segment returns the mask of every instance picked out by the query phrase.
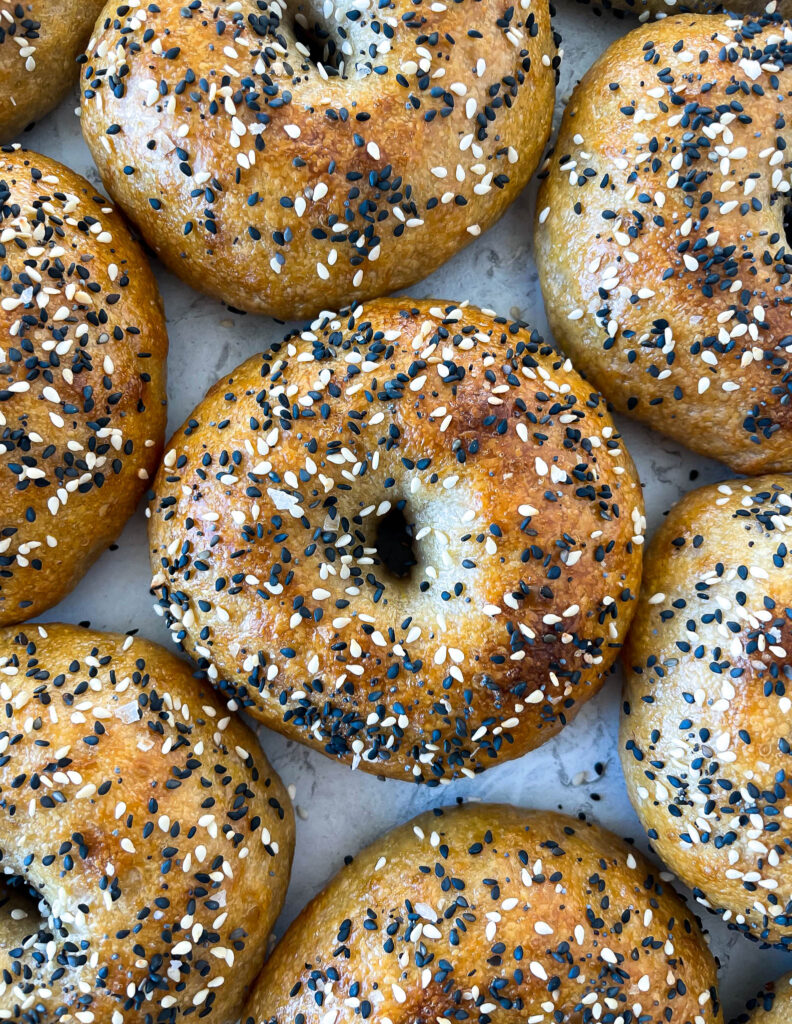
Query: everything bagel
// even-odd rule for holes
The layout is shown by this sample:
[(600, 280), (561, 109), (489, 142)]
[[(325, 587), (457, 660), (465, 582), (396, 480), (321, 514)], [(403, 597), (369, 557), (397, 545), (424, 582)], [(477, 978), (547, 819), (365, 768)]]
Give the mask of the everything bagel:
[(652, 865), (619, 838), (590, 824), (548, 812), (527, 811), (505, 805), (484, 804), (433, 810), (391, 831), (352, 860), (298, 916), (263, 969), (243, 1014), (243, 1024), (353, 1024), (367, 1018), (382, 1024), (466, 1021), (494, 1024), (563, 1021), (639, 1021), (643, 1024), (712, 1024), (723, 1021), (715, 989), (715, 965), (694, 918)]
[(406, 0), (305, 3), (256, 0), (144, 3), (111, 1), (105, 8), (88, 48), (82, 88), (82, 128), (105, 185), (165, 263), (188, 283), (240, 309), (287, 318), (302, 317), (404, 287), (425, 276), (493, 223), (522, 189), (538, 163), (550, 129), (558, 61), (547, 0), (445, 0), (416, 4)]
[(103, 0), (0, 0), (0, 144), (8, 141), (55, 107), (78, 78), (76, 60), (87, 42), (96, 19), (103, 6)]
[(743, 474), (792, 469), (792, 285), (792, 251), (788, 242), (792, 151), (792, 26), (776, 15), (742, 21), (723, 15), (674, 16), (636, 29), (610, 46), (583, 78), (569, 102), (538, 201), (536, 256), (552, 334), (578, 366), (618, 409)]
[(275, 729), (371, 772), (435, 783), (518, 756), (554, 735), (599, 688), (629, 626), (640, 576), (643, 508), (636, 472), (602, 400), (553, 349), (524, 327), (473, 308), (396, 298), (374, 302), (340, 318), (332, 315), (246, 362), (218, 382), (171, 440), (150, 501), (151, 583), (174, 636), (234, 702)]
[(624, 710), (621, 727), (621, 754), (629, 794), (659, 856), (691, 889), (701, 904), (719, 913), (728, 924), (758, 940), (792, 949), (792, 772), (789, 766), (790, 716), (789, 652), (792, 648), (792, 592), (787, 535), (792, 523), (792, 477), (781, 475), (731, 481), (693, 491), (673, 508), (649, 548), (637, 613), (625, 647)]
[(166, 423), (165, 377), (168, 342), (163, 311), (153, 274), (144, 255), (117, 211), (87, 180), (47, 157), (15, 147), (0, 151), (0, 626), (38, 615), (64, 597), (121, 531), (158, 465)]
[(173, 1024), (200, 1019), (211, 1024), (235, 1024), (247, 990), (263, 962), (268, 935), (286, 895), (295, 827), (289, 798), (247, 726), (223, 710), (211, 688), (193, 677), (188, 665), (157, 646), (135, 637), (98, 633), (62, 624), (0, 630), (1, 694), (5, 711), (0, 739), (0, 954), (0, 1019), (18, 1024)]
[(747, 1012), (740, 1015), (733, 1024), (787, 1024), (792, 1018), (792, 974), (766, 987), (764, 991), (748, 1004)]
[[(726, 9), (737, 14), (758, 15), (770, 5), (758, 0), (730, 0), (725, 4), (716, 0), (593, 0), (592, 5), (596, 8), (600, 7), (606, 10), (625, 11), (639, 15), (644, 20), (656, 16), (663, 18), (672, 15), (690, 12), (704, 13)], [(788, 18), (792, 13), (792, 0), (772, 0), (772, 9)]]

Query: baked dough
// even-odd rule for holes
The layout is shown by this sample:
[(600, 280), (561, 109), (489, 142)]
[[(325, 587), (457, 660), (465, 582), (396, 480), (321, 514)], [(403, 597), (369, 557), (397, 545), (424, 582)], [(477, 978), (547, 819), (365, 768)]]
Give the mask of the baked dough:
[(348, 863), (296, 919), (265, 966), (242, 1016), (243, 1024), (355, 1024), (362, 1019), (401, 1024), (463, 1020), (517, 1024), (529, 1021), (596, 1021), (639, 1020), (644, 1024), (718, 1024), (723, 1020), (715, 989), (715, 965), (694, 918), (655, 868), (623, 841), (598, 827), (562, 815), (491, 804), (437, 808), (386, 834)]
[(569, 101), (537, 205), (536, 256), (552, 334), (578, 367), (619, 410), (743, 474), (792, 470), (792, 287), (790, 283), (790, 99), (792, 95), (792, 26), (775, 15), (743, 21), (723, 15), (677, 16), (637, 28), (615, 42), (586, 73)]
[(160, 458), (166, 422), (165, 374), (168, 342), (163, 311), (155, 280), (144, 254), (115, 209), (86, 179), (44, 156), (16, 147), (0, 152), (0, 626), (38, 615), (63, 598), (121, 531), (154, 474)]
[(551, 127), (558, 60), (547, 0), (456, 0), (452, 3), (341, 4), (331, 0), (308, 7), (297, 0), (227, 0), (147, 5), (109, 0), (89, 47), (82, 88), (82, 129), (106, 187), (138, 227), (160, 258), (190, 285), (238, 308), (288, 319), (305, 317), (402, 288), (422, 279), (497, 220), (530, 178), (542, 155)]
[(68, 625), (50, 624), (0, 629), (0, 677), (4, 711), (0, 745), (0, 855), (5, 876), (0, 887), (0, 1018), (19, 1024), (59, 1020), (67, 1024), (144, 1024), (201, 1020), (211, 1024), (235, 1024), (246, 994), (263, 961), (269, 934), (286, 895), (294, 840), (294, 823), (289, 796), (259, 748), (256, 738), (240, 719), (227, 714), (206, 682), (195, 678), (187, 664), (156, 645), (135, 637), (100, 633)]
[(487, 312), (439, 302), (385, 298), (361, 307), (352, 315), (328, 317), (250, 360), (217, 382), (172, 439), (154, 486), (149, 534), (154, 591), (174, 637), (237, 706), (290, 737), (368, 771), (435, 784), (521, 755), (553, 736), (599, 688), (629, 626), (639, 585), (644, 522), (641, 490), (633, 465), (602, 399), (536, 333)]

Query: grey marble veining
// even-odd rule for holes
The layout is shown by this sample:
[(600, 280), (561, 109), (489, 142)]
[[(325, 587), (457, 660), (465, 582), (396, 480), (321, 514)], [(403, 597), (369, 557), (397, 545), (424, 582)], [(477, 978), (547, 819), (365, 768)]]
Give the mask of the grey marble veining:
[[(262, 728), (259, 732), (262, 744), (286, 784), (293, 787), (298, 823), (297, 850), (287, 903), (277, 929), (279, 935), (308, 899), (325, 884), (344, 859), (391, 826), (430, 806), (459, 798), (507, 801), (523, 805), (584, 813), (647, 848), (637, 820), (627, 800), (617, 753), (619, 683), (615, 675), (600, 695), (585, 707), (575, 722), (540, 750), (438, 792), (354, 772)], [(181, 423), (217, 377), (282, 336), (286, 328), (273, 320), (235, 314), (191, 290), (158, 266), (170, 333), (169, 388), (171, 430)], [(413, 295), (470, 301), (525, 320), (548, 334), (532, 251), (532, 223), (536, 185), (528, 188), (497, 225), (433, 275), (410, 290)], [(124, 631), (135, 628), (149, 638), (169, 645), (167, 631), (152, 610), (144, 516), (141, 509), (120, 537), (117, 547), (105, 554), (68, 598), (42, 618), (89, 623), (96, 628)], [(673, 443), (630, 422), (620, 422), (644, 484), (650, 533), (671, 505), (686, 489), (729, 476), (722, 466), (692, 455)], [(740, 935), (727, 931), (713, 915), (704, 918), (713, 949), (722, 962), (722, 996), (728, 1016), (737, 1012), (763, 982), (792, 968), (792, 956), (760, 948)], [(601, 50), (634, 24), (565, 0), (558, 0), (556, 24), (562, 35), (564, 55), (555, 121), (573, 86)], [(98, 184), (98, 177), (80, 135), (74, 97), (24, 137), (26, 144), (71, 166)], [(597, 761), (605, 767), (600, 778), (593, 771)]]

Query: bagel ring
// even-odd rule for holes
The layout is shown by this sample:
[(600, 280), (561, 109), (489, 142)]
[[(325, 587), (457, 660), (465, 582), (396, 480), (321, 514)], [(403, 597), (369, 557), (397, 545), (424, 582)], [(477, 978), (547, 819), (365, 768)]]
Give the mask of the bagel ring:
[(88, 40), (96, 19), (103, 6), (102, 0), (0, 0), (0, 144), (8, 141), (55, 107), (78, 80), (77, 60)]
[(792, 144), (792, 26), (774, 14), (741, 21), (724, 15), (675, 16), (638, 28), (612, 44), (585, 75), (570, 99), (537, 204), (536, 256), (552, 333), (580, 370), (623, 412), (743, 474), (792, 470), (792, 298), (789, 206)]
[(792, 974), (766, 987), (764, 991), (747, 1005), (747, 1012), (740, 1015), (733, 1024), (787, 1024), (792, 1018)]
[(0, 741), (0, 860), (4, 873), (0, 911), (0, 1020), (23, 1023), (60, 1021), (64, 1024), (137, 1024), (201, 1020), (211, 1024), (233, 1024), (238, 1018), (247, 990), (263, 962), (268, 936), (286, 894), (295, 826), (288, 795), (244, 723), (224, 711), (208, 684), (193, 677), (188, 665), (156, 645), (131, 636), (99, 633), (68, 625), (46, 624), (0, 630), (1, 693), (5, 710)]
[(194, 287), (240, 309), (291, 319), (387, 293), (423, 278), (499, 218), (535, 170), (550, 132), (558, 60), (547, 0), (458, 0), (417, 6), (408, 0), (311, 0), (226, 0), (148, 5), (109, 0), (89, 46), (82, 90), (82, 129), (105, 185), (168, 267)]
[(0, 626), (36, 616), (63, 598), (120, 532), (134, 510), (160, 457), (166, 422), (165, 374), (168, 343), (164, 316), (154, 277), (141, 249), (114, 208), (87, 180), (46, 157), (16, 147), (0, 151), (0, 506)]
[(648, 549), (638, 608), (624, 651), (625, 683), (620, 746), (628, 793), (659, 856), (690, 888), (701, 904), (717, 912), (730, 925), (758, 940), (792, 949), (792, 769), (790, 765), (790, 713), (789, 652), (792, 648), (792, 590), (786, 533), (792, 526), (792, 476), (776, 475), (707, 486), (689, 494), (673, 508)]
[[(591, 3), (595, 9), (600, 7), (605, 10), (622, 11), (639, 15), (641, 21), (656, 17), (661, 18), (684, 13), (701, 13), (716, 12), (726, 7), (730, 13), (750, 15), (755, 16), (767, 8), (769, 4), (750, 0), (730, 0), (725, 4), (716, 0), (583, 0)], [(773, 10), (788, 18), (792, 13), (792, 0), (773, 0)]]
[(174, 637), (237, 705), (279, 732), (374, 773), (435, 784), (519, 756), (553, 736), (599, 688), (626, 632), (640, 581), (643, 505), (639, 480), (602, 399), (535, 332), (486, 312), (437, 302), (385, 298), (338, 317), (331, 314), (220, 379), (171, 441), (152, 491), (149, 532), (154, 591)]
[(506, 805), (476, 804), (431, 810), (386, 834), (349, 862), (295, 920), (264, 967), (243, 1013), (242, 1024), (353, 1024), (367, 1017), (381, 1024), (467, 1020), (495, 1024), (523, 1024), (527, 1021), (639, 1021), (643, 1024), (716, 1024), (722, 1020), (715, 987), (715, 965), (694, 918), (652, 865), (617, 836), (588, 823), (550, 812), (528, 811)]

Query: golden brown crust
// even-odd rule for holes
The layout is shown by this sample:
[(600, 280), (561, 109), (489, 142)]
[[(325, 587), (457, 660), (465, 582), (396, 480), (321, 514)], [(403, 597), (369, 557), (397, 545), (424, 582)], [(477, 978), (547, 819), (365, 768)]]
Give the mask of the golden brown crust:
[(792, 974), (765, 987), (764, 991), (747, 1005), (747, 1013), (740, 1015), (733, 1024), (788, 1024), (792, 1017)]
[(17, 148), (0, 151), (0, 502), (0, 626), (40, 614), (67, 594), (98, 555), (115, 539), (132, 512), (159, 460), (166, 422), (165, 389), (167, 334), (156, 283), (143, 252), (112, 205), (83, 178), (44, 156)]
[(792, 339), (791, 255), (783, 224), (789, 201), (792, 75), (792, 26), (776, 18), (743, 23), (721, 15), (676, 16), (636, 29), (612, 45), (586, 74), (570, 100), (538, 202), (536, 252), (551, 328), (557, 340), (615, 407), (742, 473), (792, 469), (792, 371), (788, 355)]
[(628, 627), (640, 575), (643, 507), (637, 475), (603, 402), (554, 351), (529, 330), (473, 308), (392, 298), (338, 317), (333, 314), (220, 379), (172, 440), (155, 484), (150, 527), (153, 585), (174, 635), (238, 704), (277, 730), (368, 770), (401, 778), (437, 782), (517, 756), (550, 738), (599, 687)]
[(306, 50), (304, 30), (295, 36), (295, 17), (323, 21), (321, 6), (247, 0), (142, 6), (110, 0), (89, 46), (82, 95), (82, 128), (105, 184), (167, 265), (190, 284), (238, 308), (285, 318), (303, 317), (392, 291), (420, 280), (498, 219), (534, 172), (550, 132), (558, 60), (547, 0), (463, 0), (440, 4), (395, 0), (385, 7), (372, 4), (356, 22), (328, 0), (329, 18), (319, 29), (349, 49), (347, 75), (327, 77)]
[(227, 715), (208, 684), (194, 677), (188, 665), (156, 645), (130, 636), (98, 633), (67, 625), (47, 624), (0, 630), (1, 689), (4, 711), (0, 741), (0, 845), (4, 874), (33, 888), (44, 901), (43, 918), (32, 899), (3, 883), (11, 902), (0, 905), (0, 1003), (3, 1020), (28, 1024), (34, 1019), (75, 1024), (137, 1024), (201, 1019), (209, 1024), (233, 1024), (262, 961), (270, 930), (284, 900), (293, 850), (294, 824), (289, 798), (250, 730), (236, 717)]
[(56, 106), (78, 79), (77, 59), (87, 42), (96, 19), (103, 6), (102, 0), (0, 0), (0, 142), (9, 141)]
[(661, 0), (583, 0), (592, 3), (593, 7), (608, 10), (631, 12), (640, 16), (642, 21), (653, 16), (666, 17), (684, 13), (704, 13), (720, 11), (726, 9), (730, 12), (755, 16), (763, 14), (766, 8), (785, 17), (792, 15), (792, 0), (735, 0)]
[(792, 477), (780, 475), (704, 487), (686, 496), (670, 513), (648, 550), (638, 610), (625, 647), (625, 700), (621, 731), (621, 754), (630, 796), (660, 858), (690, 886), (701, 903), (715, 910), (732, 926), (760, 940), (792, 947), (792, 774), (790, 770), (790, 694), (788, 666), (792, 640), (792, 593), (787, 535), (792, 523)]
[(400, 1024), (461, 1019), (516, 1024), (527, 1021), (639, 1019), (646, 1024), (715, 1024), (723, 1020), (715, 991), (715, 965), (694, 918), (653, 866), (621, 840), (601, 828), (557, 814), (484, 804), (430, 811), (388, 833), (346, 865), (293, 923), (261, 973), (242, 1017), (244, 1024), (357, 1024), (368, 1002), (372, 1020)]

